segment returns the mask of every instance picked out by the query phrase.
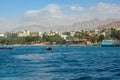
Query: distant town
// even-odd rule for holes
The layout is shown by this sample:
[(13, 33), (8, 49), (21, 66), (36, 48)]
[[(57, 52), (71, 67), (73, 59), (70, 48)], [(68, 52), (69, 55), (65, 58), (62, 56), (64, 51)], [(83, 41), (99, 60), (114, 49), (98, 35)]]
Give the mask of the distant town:
[(0, 33), (0, 45), (28, 45), (38, 46), (51, 45), (61, 45), (78, 46), (85, 46), (90, 45), (88, 46), (98, 45), (104, 40), (113, 40), (120, 41), (120, 28), (118, 27), (112, 26), (114, 27), (104, 27), (91, 30), (87, 29), (71, 31), (61, 32), (49, 31), (51, 32), (32, 32), (28, 30), (21, 31), (15, 32), (10, 32)]

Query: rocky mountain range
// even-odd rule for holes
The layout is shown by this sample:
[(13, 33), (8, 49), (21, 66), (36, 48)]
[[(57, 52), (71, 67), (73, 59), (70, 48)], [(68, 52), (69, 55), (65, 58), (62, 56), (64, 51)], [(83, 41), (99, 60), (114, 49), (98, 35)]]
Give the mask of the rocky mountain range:
[(120, 28), (120, 20), (117, 20), (119, 21), (115, 21), (104, 25), (102, 25), (98, 27), (97, 28), (97, 29), (101, 30), (105, 28)]
[(22, 27), (18, 27), (13, 30), (14, 31), (19, 31), (28, 30), (34, 32), (38, 32), (38, 31), (42, 32), (55, 31), (59, 32), (70, 31), (76, 30), (87, 29), (93, 29), (98, 27), (99, 28), (105, 26), (105, 25), (113, 27), (111, 26), (119, 24), (118, 27), (120, 26), (120, 20), (118, 19), (114, 19), (108, 18), (110, 19), (102, 20), (96, 19), (84, 21), (80, 22), (72, 23), (68, 25), (61, 25), (51, 26), (37, 25), (33, 25)]

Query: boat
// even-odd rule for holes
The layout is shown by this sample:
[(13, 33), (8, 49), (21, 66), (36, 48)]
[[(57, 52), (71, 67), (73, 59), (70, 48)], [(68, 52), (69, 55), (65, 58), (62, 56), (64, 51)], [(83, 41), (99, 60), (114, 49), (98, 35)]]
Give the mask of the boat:
[(52, 48), (51, 47), (47, 47), (46, 50), (52, 50)]
[(103, 41), (102, 43), (101, 41), (101, 46), (104, 47), (120, 47), (120, 43), (112, 41)]
[(12, 47), (0, 47), (0, 50), (12, 50), (14, 48)]

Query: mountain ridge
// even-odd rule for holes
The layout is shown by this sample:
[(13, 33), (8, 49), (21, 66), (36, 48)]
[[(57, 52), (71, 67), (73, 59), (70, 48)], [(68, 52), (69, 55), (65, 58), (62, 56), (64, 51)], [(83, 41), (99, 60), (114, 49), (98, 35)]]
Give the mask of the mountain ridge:
[(112, 18), (105, 20), (96, 19), (83, 21), (78, 22), (74, 23), (70, 23), (69, 25), (63, 25), (49, 26), (36, 25), (32, 25), (23, 27), (18, 27), (12, 30), (15, 31), (19, 31), (28, 30), (32, 32), (40, 32), (38, 31), (43, 32), (47, 32), (52, 31), (63, 32), (68, 31), (81, 30), (87, 28), (92, 29), (105, 25), (109, 24), (113, 22), (120, 21), (117, 19), (110, 19)]
[(120, 28), (120, 20), (117, 21), (113, 22), (112, 22), (105, 25), (102, 25), (96, 28), (100, 30), (106, 28)]

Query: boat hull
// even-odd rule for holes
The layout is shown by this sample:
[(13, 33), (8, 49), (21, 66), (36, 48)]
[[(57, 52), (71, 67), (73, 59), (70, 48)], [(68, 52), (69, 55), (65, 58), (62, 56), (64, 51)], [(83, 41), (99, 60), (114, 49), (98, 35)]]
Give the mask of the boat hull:
[(2, 47), (4, 48), (0, 48), (0, 50), (12, 50), (14, 48), (8, 48)]
[(120, 47), (120, 45), (100, 45), (103, 47)]
[(52, 50), (52, 48), (51, 47), (47, 47), (46, 50)]
[(101, 46), (104, 47), (120, 47), (120, 44), (116, 42), (111, 42), (103, 41), (105, 42), (101, 42)]

